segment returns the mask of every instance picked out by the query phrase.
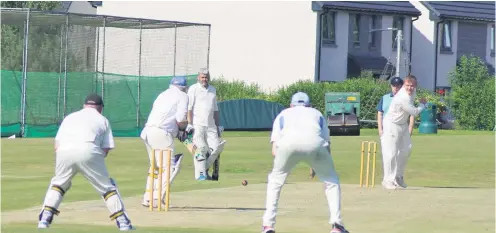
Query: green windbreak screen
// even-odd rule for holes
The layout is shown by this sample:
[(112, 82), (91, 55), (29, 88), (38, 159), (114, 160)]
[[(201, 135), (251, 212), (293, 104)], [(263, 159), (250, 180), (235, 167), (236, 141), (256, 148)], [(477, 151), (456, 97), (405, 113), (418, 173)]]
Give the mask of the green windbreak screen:
[(241, 99), (235, 100), (224, 101), (219, 103), (220, 117), (221, 125), (223, 125), (225, 129), (230, 130), (267, 130), (272, 128), (273, 121), (276, 117), (285, 107), (277, 103), (255, 99)]

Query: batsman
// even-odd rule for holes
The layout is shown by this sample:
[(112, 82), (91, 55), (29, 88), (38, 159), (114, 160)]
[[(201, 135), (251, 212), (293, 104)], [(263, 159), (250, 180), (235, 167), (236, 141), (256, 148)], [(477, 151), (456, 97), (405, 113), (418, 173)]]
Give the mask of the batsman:
[(194, 154), (195, 180), (208, 180), (212, 179), (208, 174), (207, 170), (216, 162), (220, 154), (223, 150), (226, 141), (221, 139), (220, 135), (223, 130), (223, 126), (220, 126), (219, 113), (216, 94), (216, 88), (210, 85), (209, 86), (210, 76), (208, 69), (201, 69), (197, 77), (198, 82), (190, 86), (187, 93), (189, 98), (187, 119), (189, 120), (185, 132), (193, 132), (193, 143), (196, 149), (192, 151)]

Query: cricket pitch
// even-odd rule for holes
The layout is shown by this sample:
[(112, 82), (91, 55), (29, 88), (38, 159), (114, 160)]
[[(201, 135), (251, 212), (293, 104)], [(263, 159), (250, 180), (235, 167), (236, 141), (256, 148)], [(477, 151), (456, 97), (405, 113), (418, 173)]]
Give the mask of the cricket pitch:
[[(479, 188), (451, 188), (447, 187), (429, 188), (410, 187), (405, 190), (385, 190), (379, 185), (372, 189), (360, 188), (356, 185), (342, 185), (342, 215), (344, 222), (351, 232), (384, 233), (403, 232), (427, 232), (431, 233), (464, 232), (469, 229), (473, 232), (491, 232), (494, 228), (494, 190)], [(141, 196), (123, 198), (132, 223), (137, 227), (175, 227), (252, 229), (256, 233), (260, 228), (262, 215), (265, 208), (266, 183), (228, 188), (179, 192), (172, 191), (170, 208), (169, 212), (150, 212), (148, 208), (141, 206)], [(303, 183), (288, 183), (283, 188), (280, 201), (276, 227), (279, 232), (328, 232), (331, 227), (327, 224), (329, 216), (328, 206), (324, 193), (324, 185), (319, 182), (307, 182)], [(70, 224), (113, 225), (103, 200), (65, 203), (60, 206), (60, 216), (55, 217), (54, 224)], [(35, 226), (40, 207), (1, 213), (3, 224), (19, 222), (31, 222)]]

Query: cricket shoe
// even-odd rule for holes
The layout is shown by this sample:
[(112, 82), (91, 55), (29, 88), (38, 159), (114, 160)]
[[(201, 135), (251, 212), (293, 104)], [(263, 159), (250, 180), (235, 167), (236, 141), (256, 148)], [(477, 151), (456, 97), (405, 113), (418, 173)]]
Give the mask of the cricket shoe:
[(49, 224), (50, 225), (48, 221), (39, 221), (38, 226), (39, 229), (44, 229), (49, 228)]
[(206, 180), (209, 178), (203, 175), (200, 175), (197, 179), (197, 180), (202, 181)]
[(397, 177), (396, 180), (396, 185), (402, 187), (402, 188), (406, 188), (408, 187), (406, 183), (405, 184), (404, 179), (401, 175), (401, 177)]
[(262, 233), (275, 233), (275, 229), (273, 227), (267, 226), (263, 226), (262, 229)]
[(398, 188), (398, 186), (391, 182), (387, 182), (383, 181), (382, 184), (382, 186), (386, 189), (390, 190), (394, 190)]
[(344, 228), (345, 227), (339, 224), (335, 223), (334, 223), (332, 227), (332, 231), (331, 229), (330, 233), (349, 233), (349, 231), (348, 231)]
[(119, 229), (119, 231), (127, 231), (136, 230), (129, 221), (119, 223), (121, 222), (117, 221), (117, 226)]

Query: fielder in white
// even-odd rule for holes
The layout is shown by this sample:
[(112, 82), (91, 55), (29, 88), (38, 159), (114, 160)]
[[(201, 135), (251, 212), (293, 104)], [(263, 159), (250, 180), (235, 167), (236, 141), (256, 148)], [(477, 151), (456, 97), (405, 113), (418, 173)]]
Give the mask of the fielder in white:
[(339, 179), (334, 166), (333, 160), (330, 154), (330, 136), (326, 120), (322, 114), (317, 110), (311, 107), (309, 96), (305, 93), (299, 92), (293, 95), (291, 102), (291, 107), (282, 111), (274, 120), (271, 138), (272, 148), (272, 153), (274, 157), (274, 163), (272, 171), (268, 176), (267, 194), (266, 201), (266, 210), (263, 216), (263, 222), (262, 233), (276, 233), (274, 228), (276, 221), (278, 202), (282, 188), (289, 174), (295, 165), (300, 161), (304, 161), (310, 165), (317, 175), (325, 184), (325, 193), (327, 198), (330, 211), (330, 223), (332, 227), (331, 233), (348, 233), (343, 224), (341, 216), (341, 195)]
[(404, 180), (403, 176), (406, 165), (411, 149), (411, 134), (409, 131), (409, 122), (410, 116), (417, 116), (424, 110), (426, 101), (425, 98), (420, 99), (419, 107), (414, 107), (414, 102), (416, 94), (417, 81), (415, 76), (411, 75), (405, 77), (403, 86), (393, 98), (388, 111), (384, 118), (383, 124), (382, 145), (383, 157), (385, 165), (385, 176), (382, 185), (388, 189), (395, 189), (401, 187), (406, 188), (407, 186)]
[[(383, 132), (383, 120), (389, 109), (389, 107), (393, 98), (398, 92), (400, 90), (404, 83), (402, 79), (398, 77), (393, 77), (390, 82), (391, 88), (391, 92), (382, 96), (377, 106), (377, 116), (378, 130), (381, 141), (381, 144), (383, 144), (382, 142), (383, 136), (382, 138)], [(387, 173), (392, 171), (389, 163), (384, 163), (385, 160), (383, 156), (382, 162), (383, 168), (383, 179), (393, 174)], [(409, 123), (409, 127), (408, 129), (411, 136), (413, 131), (414, 125), (414, 121), (415, 117), (410, 115)], [(388, 189), (392, 188), (386, 184), (387, 182), (383, 182), (383, 186)], [(383, 150), (382, 155), (387, 154)], [(383, 146), (380, 147), (384, 150), (386, 148)]]
[[(150, 162), (149, 172), (153, 166), (154, 174), (148, 174), (142, 205), (149, 208), (152, 179), (157, 188), (158, 178), (158, 169), (161, 165), (163, 170), (162, 179), (162, 188), (160, 200), (165, 205), (166, 186), (167, 182), (166, 177), (167, 172), (170, 172), (170, 185), (179, 172), (183, 154), (174, 155), (175, 146), (174, 140), (178, 133), (180, 127), (184, 129), (187, 123), (186, 114), (187, 114), (188, 98), (186, 93), (187, 83), (185, 77), (174, 77), (171, 81), (168, 89), (160, 94), (153, 103), (153, 106), (141, 135), (141, 137), (145, 144), (148, 154)], [(160, 155), (159, 150), (167, 150), (171, 150), (171, 166), (172, 170), (167, 167), (166, 152), (163, 153), (163, 164), (159, 164), (159, 159)], [(157, 203), (158, 198), (158, 190), (154, 188), (153, 192), (154, 202)], [(155, 163), (152, 164), (153, 155)]]
[[(188, 108), (188, 124), (186, 131), (191, 132), (193, 129), (193, 143), (196, 147), (194, 158), (195, 175), (195, 179), (200, 180), (204, 180), (211, 179), (208, 174), (207, 171), (213, 164), (224, 148), (225, 140), (221, 140), (220, 135), (224, 128), (220, 125), (219, 112), (216, 95), (216, 90), (214, 86), (209, 85), (210, 76), (209, 71), (205, 69), (201, 69), (198, 75), (198, 82), (189, 87), (188, 92), (189, 101)], [(210, 155), (207, 159), (207, 154), (210, 150)]]
[(39, 218), (38, 228), (48, 228), (52, 221), (54, 216), (59, 214), (58, 208), (62, 201), (64, 195), (69, 191), (73, 177), (78, 173), (82, 174), (100, 194), (105, 202), (111, 214), (110, 219), (115, 220), (120, 231), (126, 231), (134, 229), (126, 212), (118, 190), (108, 173), (105, 163), (105, 159), (110, 150), (114, 148), (114, 141), (109, 121), (101, 114), (104, 105), (101, 97), (95, 94), (91, 94), (86, 99), (83, 109), (68, 115), (62, 122), (55, 138), (56, 163), (55, 174), (51, 181), (49, 188), (47, 192)]

